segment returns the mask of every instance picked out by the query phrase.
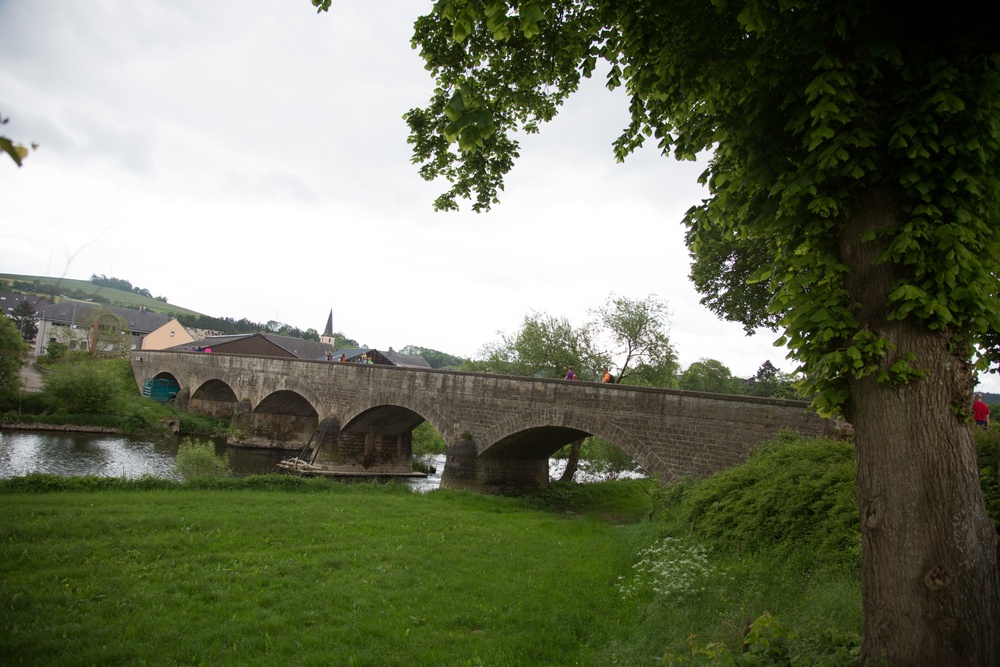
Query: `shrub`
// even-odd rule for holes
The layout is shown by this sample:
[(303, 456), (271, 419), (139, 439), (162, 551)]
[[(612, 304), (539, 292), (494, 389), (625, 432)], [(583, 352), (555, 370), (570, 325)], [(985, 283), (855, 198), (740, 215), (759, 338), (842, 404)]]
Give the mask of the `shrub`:
[(225, 455), (216, 455), (214, 444), (208, 441), (193, 440), (189, 438), (184, 438), (179, 447), (175, 461), (175, 465), (180, 475), (186, 480), (201, 478), (229, 477), (233, 474)]
[(992, 426), (989, 430), (975, 429), (974, 434), (978, 463), (980, 481), (987, 511), (1000, 532), (1000, 485), (998, 477), (998, 468), (1000, 464), (998, 457), (1000, 450), (1000, 429)]
[(726, 540), (731, 547), (753, 550), (780, 548), (788, 550), (805, 549), (823, 563), (860, 564), (861, 539), (855, 477), (856, 468), (853, 443), (822, 438), (805, 439), (795, 435), (784, 435), (772, 442), (760, 445), (744, 464), (721, 472), (699, 484), (686, 496), (685, 503), (695, 529), (703, 535)]
[(113, 406), (116, 399), (130, 390), (123, 377), (119, 361), (79, 362), (59, 366), (43, 376), (43, 394), (46, 401), (54, 411), (79, 414), (105, 414), (113, 412)]
[(736, 654), (720, 643), (711, 643), (701, 646), (696, 635), (690, 636), (687, 641), (668, 647), (662, 663), (669, 666), (694, 665), (705, 667), (727, 666), (742, 667), (801, 665), (822, 665), (832, 667), (845, 667), (857, 665), (860, 653), (861, 639), (857, 633), (845, 633), (830, 629), (811, 629), (805, 632), (790, 632), (769, 614), (765, 612), (747, 627), (741, 652)]
[(193, 434), (215, 436), (225, 434), (229, 426), (229, 421), (195, 413), (178, 413), (179, 423), (179, 431), (183, 434)]

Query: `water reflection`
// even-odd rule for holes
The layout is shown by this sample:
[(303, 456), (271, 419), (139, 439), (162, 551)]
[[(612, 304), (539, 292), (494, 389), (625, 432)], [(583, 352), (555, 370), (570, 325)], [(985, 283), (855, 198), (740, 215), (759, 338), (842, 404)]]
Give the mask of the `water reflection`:
[[(47, 431), (0, 431), (0, 478), (23, 475), (32, 472), (71, 476), (91, 476), (136, 478), (144, 475), (175, 479), (179, 478), (173, 463), (181, 440), (176, 437), (146, 438), (134, 438), (108, 434), (51, 432)], [(235, 474), (242, 475), (273, 472), (276, 462), (293, 454), (285, 450), (269, 450), (229, 447), (216, 443), (217, 453), (226, 455)]]
[[(181, 441), (178, 437), (134, 438), (108, 434), (0, 430), (0, 479), (34, 472), (68, 476), (91, 476), (135, 478), (147, 475), (161, 478), (180, 479), (173, 464)], [(277, 472), (276, 463), (299, 454), (299, 450), (284, 450), (231, 447), (216, 442), (216, 452), (227, 456), (235, 475), (263, 474)], [(445, 463), (444, 454), (423, 459), (436, 470), (425, 478), (407, 478), (406, 483), (416, 490), (423, 492), (438, 488)], [(581, 462), (581, 468), (573, 479), (578, 482), (600, 481), (604, 476), (586, 472), (586, 462)], [(553, 458), (550, 462), (550, 478), (560, 478), (567, 462)], [(621, 475), (625, 477), (645, 476), (640, 472)]]

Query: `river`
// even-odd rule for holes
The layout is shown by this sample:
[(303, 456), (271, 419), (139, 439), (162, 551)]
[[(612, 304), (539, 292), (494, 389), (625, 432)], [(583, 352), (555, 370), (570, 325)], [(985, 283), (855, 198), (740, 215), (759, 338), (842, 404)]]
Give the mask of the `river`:
[[(0, 478), (7, 478), (35, 472), (67, 476), (92, 476), (135, 478), (145, 475), (179, 480), (174, 463), (180, 441), (179, 437), (139, 438), (108, 434), (42, 431), (0, 430)], [(276, 472), (276, 464), (283, 459), (296, 456), (300, 450), (282, 450), (235, 447), (216, 444), (216, 453), (225, 455), (235, 474), (240, 476)], [(437, 470), (425, 478), (407, 478), (406, 483), (421, 492), (438, 488), (445, 461), (444, 455), (432, 457), (426, 462)], [(566, 461), (553, 458), (550, 462), (550, 475), (554, 478), (561, 476)], [(599, 481), (599, 477), (579, 471), (575, 481)], [(628, 474), (633, 477), (642, 475)]]

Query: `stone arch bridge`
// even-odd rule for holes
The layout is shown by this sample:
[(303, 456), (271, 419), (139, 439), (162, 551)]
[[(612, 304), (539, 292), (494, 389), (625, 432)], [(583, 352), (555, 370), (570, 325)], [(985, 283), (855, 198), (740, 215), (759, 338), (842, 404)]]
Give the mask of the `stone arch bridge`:
[(309, 442), (307, 457), (314, 464), (347, 473), (402, 474), (412, 470), (411, 438), (413, 429), (426, 419), (448, 444), (441, 487), (514, 492), (548, 485), (548, 458), (562, 446), (589, 435), (599, 436), (629, 455), (648, 473), (667, 481), (687, 476), (701, 477), (743, 461), (753, 447), (788, 428), (810, 437), (832, 432), (834, 424), (808, 411), (804, 402), (561, 380), (279, 358), (157, 351), (134, 351), (130, 361), (139, 388), (147, 378), (173, 379), (181, 387), (175, 400), (179, 409), (233, 419), (236, 433), (232, 444), (301, 450)]

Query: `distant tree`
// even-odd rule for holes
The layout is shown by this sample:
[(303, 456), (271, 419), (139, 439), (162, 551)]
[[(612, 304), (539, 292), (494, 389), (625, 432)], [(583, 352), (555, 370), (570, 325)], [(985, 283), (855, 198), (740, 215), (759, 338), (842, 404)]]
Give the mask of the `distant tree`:
[(794, 381), (791, 376), (783, 373), (768, 360), (761, 365), (755, 375), (748, 380), (748, 384), (753, 395), (761, 397), (796, 399), (801, 397), (794, 386)]
[(320, 336), (317, 330), (313, 328), (310, 328), (303, 332), (301, 337), (305, 340), (316, 341), (320, 341)]
[(483, 346), (478, 359), (463, 363), (463, 369), (504, 374), (553, 378), (563, 378), (568, 366), (573, 366), (579, 377), (586, 380), (595, 380), (605, 359), (597, 350), (593, 341), (593, 332), (590, 324), (576, 329), (566, 318), (532, 312), (525, 316), (521, 328), (513, 334), (501, 333), (501, 341)]
[(18, 330), (13, 321), (5, 317), (0, 316), (0, 407), (9, 407), (16, 398), (23, 384), (20, 374), (21, 369), (27, 362), (27, 355), (29, 347)]
[(355, 339), (348, 338), (341, 332), (336, 332), (334, 335), (334, 345), (336, 349), (348, 349), (361, 347)]
[(399, 351), (404, 354), (415, 355), (423, 357), (432, 368), (455, 368), (460, 367), (465, 360), (461, 358), (442, 352), (433, 349), (410, 345), (406, 345)]
[(13, 310), (11, 314), (11, 318), (24, 340), (30, 343), (34, 341), (37, 335), (37, 328), (35, 314), (35, 307), (29, 300), (23, 299)]
[(733, 376), (729, 368), (717, 360), (704, 358), (699, 361), (693, 363), (680, 374), (679, 381), (679, 387), (686, 390), (730, 394), (748, 394), (748, 388), (744, 382), (738, 378)]
[(92, 284), (118, 290), (129, 292), (133, 292), (133, 286), (129, 281), (112, 277), (108, 277), (103, 274), (100, 275), (92, 274), (90, 280)]
[(107, 308), (99, 308), (84, 321), (89, 330), (88, 337), (88, 350), (92, 358), (103, 354), (122, 355), (127, 352), (131, 336), (131, 331), (127, 321)]
[(590, 311), (598, 317), (593, 327), (601, 340), (610, 340), (612, 347), (604, 353), (613, 363), (618, 375), (617, 381), (629, 384), (660, 387), (675, 387), (678, 367), (676, 352), (669, 339), (667, 322), (670, 312), (666, 302), (654, 295), (650, 295), (643, 299), (631, 299), (610, 294), (604, 305)]

